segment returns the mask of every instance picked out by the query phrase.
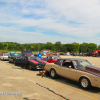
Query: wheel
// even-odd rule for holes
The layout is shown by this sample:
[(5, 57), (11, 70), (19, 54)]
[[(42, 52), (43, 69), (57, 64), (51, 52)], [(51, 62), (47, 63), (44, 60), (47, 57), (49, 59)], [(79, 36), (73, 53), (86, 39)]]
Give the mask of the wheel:
[(10, 63), (11, 63), (10, 59), (9, 62)]
[(80, 82), (81, 87), (85, 89), (89, 89), (91, 86), (90, 80), (88, 78), (84, 77), (82, 78), (81, 78), (79, 82)]
[(14, 65), (15, 64), (15, 60), (13, 60)]
[(30, 64), (29, 63), (28, 67), (31, 71), (32, 69), (32, 65)]
[(51, 78), (57, 78), (58, 75), (57, 74), (55, 70), (53, 69), (51, 69), (50, 74)]

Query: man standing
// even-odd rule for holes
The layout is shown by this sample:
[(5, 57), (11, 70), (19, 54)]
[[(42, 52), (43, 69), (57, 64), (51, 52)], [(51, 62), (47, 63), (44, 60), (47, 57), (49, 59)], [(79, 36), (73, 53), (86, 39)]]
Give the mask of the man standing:
[(38, 57), (41, 58), (42, 55), (39, 51)]

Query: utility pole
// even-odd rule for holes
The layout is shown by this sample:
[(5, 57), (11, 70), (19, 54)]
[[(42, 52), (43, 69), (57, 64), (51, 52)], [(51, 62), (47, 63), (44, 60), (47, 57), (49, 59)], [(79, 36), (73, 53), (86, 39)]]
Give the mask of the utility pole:
[(38, 53), (39, 51), (39, 42), (38, 44)]

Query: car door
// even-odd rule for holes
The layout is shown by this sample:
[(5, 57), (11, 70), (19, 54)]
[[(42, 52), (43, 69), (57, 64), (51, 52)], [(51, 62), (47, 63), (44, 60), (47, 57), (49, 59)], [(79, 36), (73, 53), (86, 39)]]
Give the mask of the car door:
[(60, 68), (62, 64), (62, 59), (59, 59), (55, 62), (54, 63), (56, 66), (54, 68), (57, 74), (60, 75)]
[[(77, 74), (77, 70), (74, 68), (74, 65), (72, 65), (73, 63), (71, 61), (66, 62), (67, 65), (69, 66), (64, 66), (63, 65), (60, 67), (60, 75), (67, 78), (69, 78), (74, 80), (76, 80), (76, 74)], [(69, 63), (69, 62), (71, 62)], [(70, 65), (71, 64), (71, 65)]]

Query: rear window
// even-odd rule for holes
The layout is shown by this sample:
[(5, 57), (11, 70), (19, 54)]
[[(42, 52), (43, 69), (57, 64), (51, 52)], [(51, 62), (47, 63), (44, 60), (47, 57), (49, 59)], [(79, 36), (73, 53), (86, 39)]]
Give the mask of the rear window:
[(3, 56), (8, 56), (10, 54), (8, 53), (3, 53)]

